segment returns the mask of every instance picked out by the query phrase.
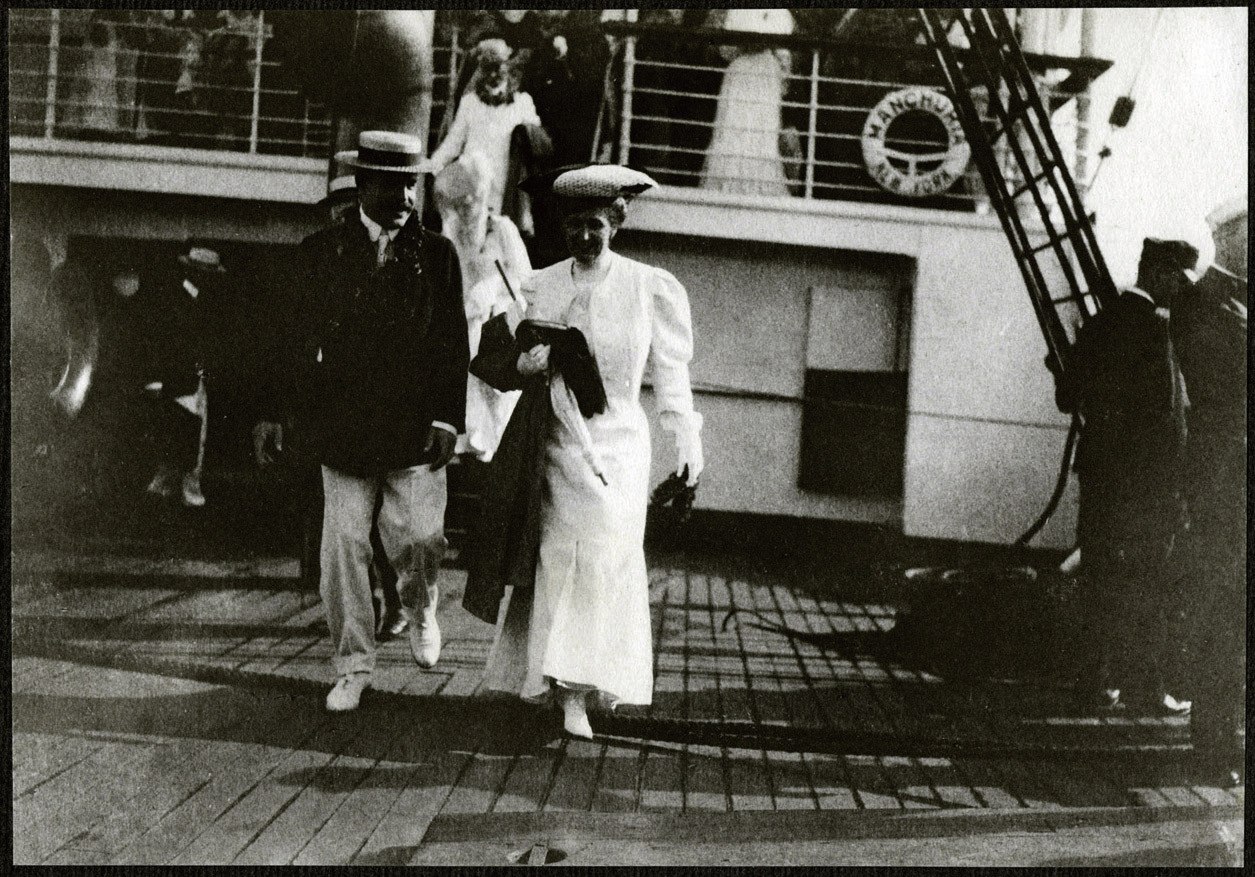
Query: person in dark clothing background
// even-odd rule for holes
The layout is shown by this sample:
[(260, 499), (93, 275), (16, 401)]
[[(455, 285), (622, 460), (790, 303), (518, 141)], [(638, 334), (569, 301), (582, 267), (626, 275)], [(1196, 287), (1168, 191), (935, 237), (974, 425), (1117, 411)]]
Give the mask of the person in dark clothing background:
[(600, 9), (573, 10), (530, 10), (514, 22), (500, 13), (477, 39), (498, 35), (517, 51), (527, 53), (520, 89), (531, 95), (541, 120), (553, 143), (552, 165), (556, 167), (590, 160), (605, 89), (605, 76), (611, 53), (600, 23)]
[(386, 131), (365, 131), (359, 136), (359, 149), (337, 154), (337, 160), (354, 167), (360, 206), (341, 224), (308, 237), (302, 244), (299, 268), (292, 280), (300, 300), (288, 338), (289, 349), (275, 364), (267, 417), (254, 428), (254, 450), (260, 463), (272, 461), (284, 442), (280, 416), (302, 395), (306, 426), (322, 469), (324, 516), (320, 555), (320, 589), (331, 635), (336, 682), (325, 702), (331, 712), (356, 709), (374, 671), (376, 637), (369, 576), (371, 526), (375, 519), (398, 581), (414, 661), (428, 669), (440, 658), (441, 638), (436, 618), (438, 570), (447, 542), (442, 531), (447, 494), (445, 469), (464, 423), (468, 344), (458, 259), (450, 241), (423, 228), (415, 210), (423, 148), (419, 138)]
[(1190, 401), (1185, 488), (1191, 517), (1184, 545), (1182, 608), (1186, 629), (1184, 640), (1188, 659), (1183, 681), (1192, 700), (1191, 733), (1200, 781), (1239, 785), (1244, 773), (1245, 667), (1247, 522), (1246, 489), (1247, 436), (1246, 417), (1247, 391), (1246, 361), (1247, 349), (1246, 280), (1213, 265), (1194, 286), (1184, 291), (1172, 308), (1172, 333)]
[(1184, 521), (1182, 483), (1186, 428), (1186, 396), (1163, 308), (1169, 308), (1187, 281), (1185, 271), (1197, 261), (1197, 251), (1181, 241), (1145, 240), (1136, 283), (1084, 325), (1065, 359), (1064, 377), (1058, 388), (1061, 409), (1079, 412), (1083, 422), (1076, 463), (1080, 484), (1078, 531), (1083, 573), (1090, 589), (1084, 645), (1093, 677), (1080, 680), (1079, 695), (1095, 697), (1096, 705), (1116, 705), (1124, 692), (1124, 702), (1153, 709), (1174, 706), (1164, 685), (1175, 677), (1180, 645), (1172, 640), (1175, 580), (1170, 564)]
[(210, 362), (219, 347), (223, 291), (221, 280), (224, 270), (218, 253), (206, 247), (191, 246), (178, 257), (179, 271), (161, 272), (153, 279), (147, 303), (153, 311), (152, 332), (149, 336), (152, 379), (144, 389), (159, 402), (155, 452), (159, 462), (147, 491), (167, 499), (178, 493), (185, 507), (205, 506), (201, 480), (208, 423), (208, 384), (213, 368)]

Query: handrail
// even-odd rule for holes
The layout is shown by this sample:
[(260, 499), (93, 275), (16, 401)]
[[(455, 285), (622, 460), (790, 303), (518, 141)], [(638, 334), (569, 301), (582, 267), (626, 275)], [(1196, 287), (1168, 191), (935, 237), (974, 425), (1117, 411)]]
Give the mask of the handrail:
[[(646, 24), (609, 21), (602, 24), (603, 30), (609, 35), (619, 37), (656, 37), (706, 45), (731, 46), (754, 48), (857, 53), (861, 56), (885, 58), (909, 62), (918, 62), (931, 68), (935, 66), (935, 54), (926, 46), (868, 42), (843, 38), (833, 38), (804, 35), (782, 35), (723, 30), (712, 28), (686, 28), (662, 24)], [(1043, 73), (1049, 70), (1065, 70), (1070, 75), (1059, 84), (1052, 85), (1052, 92), (1071, 96), (1084, 89), (1113, 65), (1111, 60), (1086, 56), (1062, 56), (1046, 54), (1024, 53), (1024, 58), (1033, 72)], [(955, 47), (955, 54), (961, 61), (969, 56), (969, 50)]]

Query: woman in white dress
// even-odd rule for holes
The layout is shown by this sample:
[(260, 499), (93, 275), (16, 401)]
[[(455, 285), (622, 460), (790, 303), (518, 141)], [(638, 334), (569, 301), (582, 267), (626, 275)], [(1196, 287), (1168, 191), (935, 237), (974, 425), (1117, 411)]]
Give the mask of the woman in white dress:
[[(655, 184), (646, 176), (622, 167), (598, 165), (560, 174), (552, 185), (560, 203), (563, 234), (572, 257), (534, 274), (525, 285), (528, 318), (563, 323), (581, 329), (596, 360), (608, 402), (606, 411), (574, 425), (556, 409), (543, 448), (539, 547), (532, 593), (507, 595), (486, 675), (485, 688), (513, 692), (534, 703), (554, 699), (562, 706), (567, 733), (590, 738), (586, 699), (596, 695), (603, 704), (649, 704), (652, 699), (652, 641), (643, 540), (649, 489), (650, 435), (640, 397), (642, 381), (649, 375), (663, 428), (671, 434), (678, 472), (686, 470), (693, 485), (702, 471), (701, 416), (694, 411), (688, 368), (693, 348), (689, 306), (685, 290), (671, 273), (616, 255), (608, 247), (623, 220), (628, 197)], [(548, 345), (520, 353), (515, 368), (523, 377), (548, 371)]]
[(476, 152), (483, 156), (491, 173), (488, 200), (489, 209), (494, 213), (501, 213), (509, 164), (512, 133), (520, 125), (541, 126), (531, 95), (518, 90), (518, 73), (511, 61), (511, 50), (502, 39), (489, 39), (481, 42), (474, 51), (473, 56), (477, 69), (471, 84), (461, 98), (448, 134), (424, 166), (424, 173), (437, 174), (449, 164), (465, 154)]
[[(67, 128), (101, 132), (116, 132), (119, 127), (118, 62), (121, 45), (116, 26), (107, 13), (92, 11), (89, 15), (81, 56), (81, 67), (70, 79), (70, 93), (62, 122)], [(74, 53), (66, 52), (72, 58)]]
[[(780, 149), (781, 105), (791, 56), (784, 50), (730, 47), (720, 50), (730, 61), (719, 93), (713, 133), (702, 174), (701, 188), (741, 194), (788, 197), (789, 191)], [(724, 25), (725, 30), (790, 35), (794, 29), (793, 15), (786, 9), (729, 9)]]
[[(478, 352), (483, 324), (496, 315), (509, 312), (516, 320), (525, 307), (520, 291), (523, 279), (532, 272), (530, 259), (518, 229), (509, 218), (490, 212), (487, 199), (492, 177), (485, 158), (473, 151), (446, 167), (435, 179), (434, 194), (441, 217), (442, 231), (452, 242), (459, 258), (471, 356)], [(456, 451), (487, 462), (492, 458), (520, 393), (496, 391), (475, 375), (468, 375), (465, 433), (459, 437)]]

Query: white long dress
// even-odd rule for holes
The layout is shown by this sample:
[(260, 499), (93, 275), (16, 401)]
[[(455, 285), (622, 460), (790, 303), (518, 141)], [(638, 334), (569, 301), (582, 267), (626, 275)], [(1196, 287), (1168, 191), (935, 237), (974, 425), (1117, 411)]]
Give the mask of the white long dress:
[[(787, 197), (789, 192), (780, 150), (781, 111), (789, 54), (782, 50), (741, 50), (728, 48), (736, 54), (725, 71), (718, 99), (714, 127), (700, 182), (701, 188), (739, 194)], [(728, 9), (724, 30), (777, 34), (792, 34), (794, 25), (791, 13), (785, 9)]]
[[(467, 319), (471, 357), (478, 352), (483, 325), (498, 314), (522, 311), (522, 307), (511, 294), (500, 271), (504, 271), (511, 287), (518, 295), (524, 277), (531, 271), (530, 259), (517, 228), (509, 218), (496, 215), (490, 217), (487, 232), (480, 247), (474, 252), (463, 253), (454, 241), (463, 265), (465, 315)], [(485, 463), (494, 455), (521, 392), (498, 392), (474, 375), (468, 375), (465, 433), (459, 437), (457, 452), (472, 454)]]
[(606, 278), (590, 289), (577, 288), (569, 259), (536, 273), (525, 287), (530, 317), (573, 324), (585, 333), (600, 369), (608, 398), (608, 410), (586, 422), (607, 478), (606, 486), (595, 476), (572, 431), (555, 417), (547, 443), (539, 557), (532, 600), (508, 597), (486, 672), (485, 688), (514, 693), (534, 702), (548, 697), (552, 680), (572, 688), (597, 689), (604, 701), (648, 705), (652, 699), (652, 650), (647, 574), (643, 546), (650, 468), (650, 437), (639, 391), (648, 370), (663, 422), (690, 423), (695, 420), (688, 368), (693, 348), (689, 306), (685, 290), (670, 273), (614, 254)]
[(63, 123), (69, 127), (111, 132), (119, 129), (118, 56), (120, 44), (114, 24), (106, 22), (97, 22), (104, 33), (105, 44), (97, 45), (87, 41), (81, 51), (82, 67), (70, 81), (71, 99), (63, 116)]
[(446, 137), (431, 157), (433, 172), (437, 172), (466, 152), (479, 152), (484, 156), (492, 176), (488, 199), (489, 210), (499, 213), (503, 204), (505, 179), (509, 166), (511, 136), (515, 128), (520, 124), (541, 125), (540, 119), (530, 95), (525, 92), (517, 92), (511, 103), (495, 106), (486, 105), (473, 90), (468, 90), (461, 99), (454, 120)]

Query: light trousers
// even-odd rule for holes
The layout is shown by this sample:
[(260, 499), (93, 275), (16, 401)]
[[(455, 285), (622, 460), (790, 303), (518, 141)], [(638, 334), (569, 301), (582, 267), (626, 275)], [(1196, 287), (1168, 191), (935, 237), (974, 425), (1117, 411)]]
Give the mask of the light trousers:
[(447, 493), (446, 469), (433, 472), (425, 464), (373, 477), (358, 477), (323, 466), (324, 510), (320, 557), (320, 591), (333, 647), (332, 663), (337, 675), (374, 670), (376, 654), (375, 621), (369, 570), (373, 555), (370, 536), (377, 498), (382, 500), (377, 520), (380, 541), (398, 577), (397, 586), (403, 609), (416, 619), (434, 617), (438, 600), (437, 574), (448, 544), (443, 532)]

